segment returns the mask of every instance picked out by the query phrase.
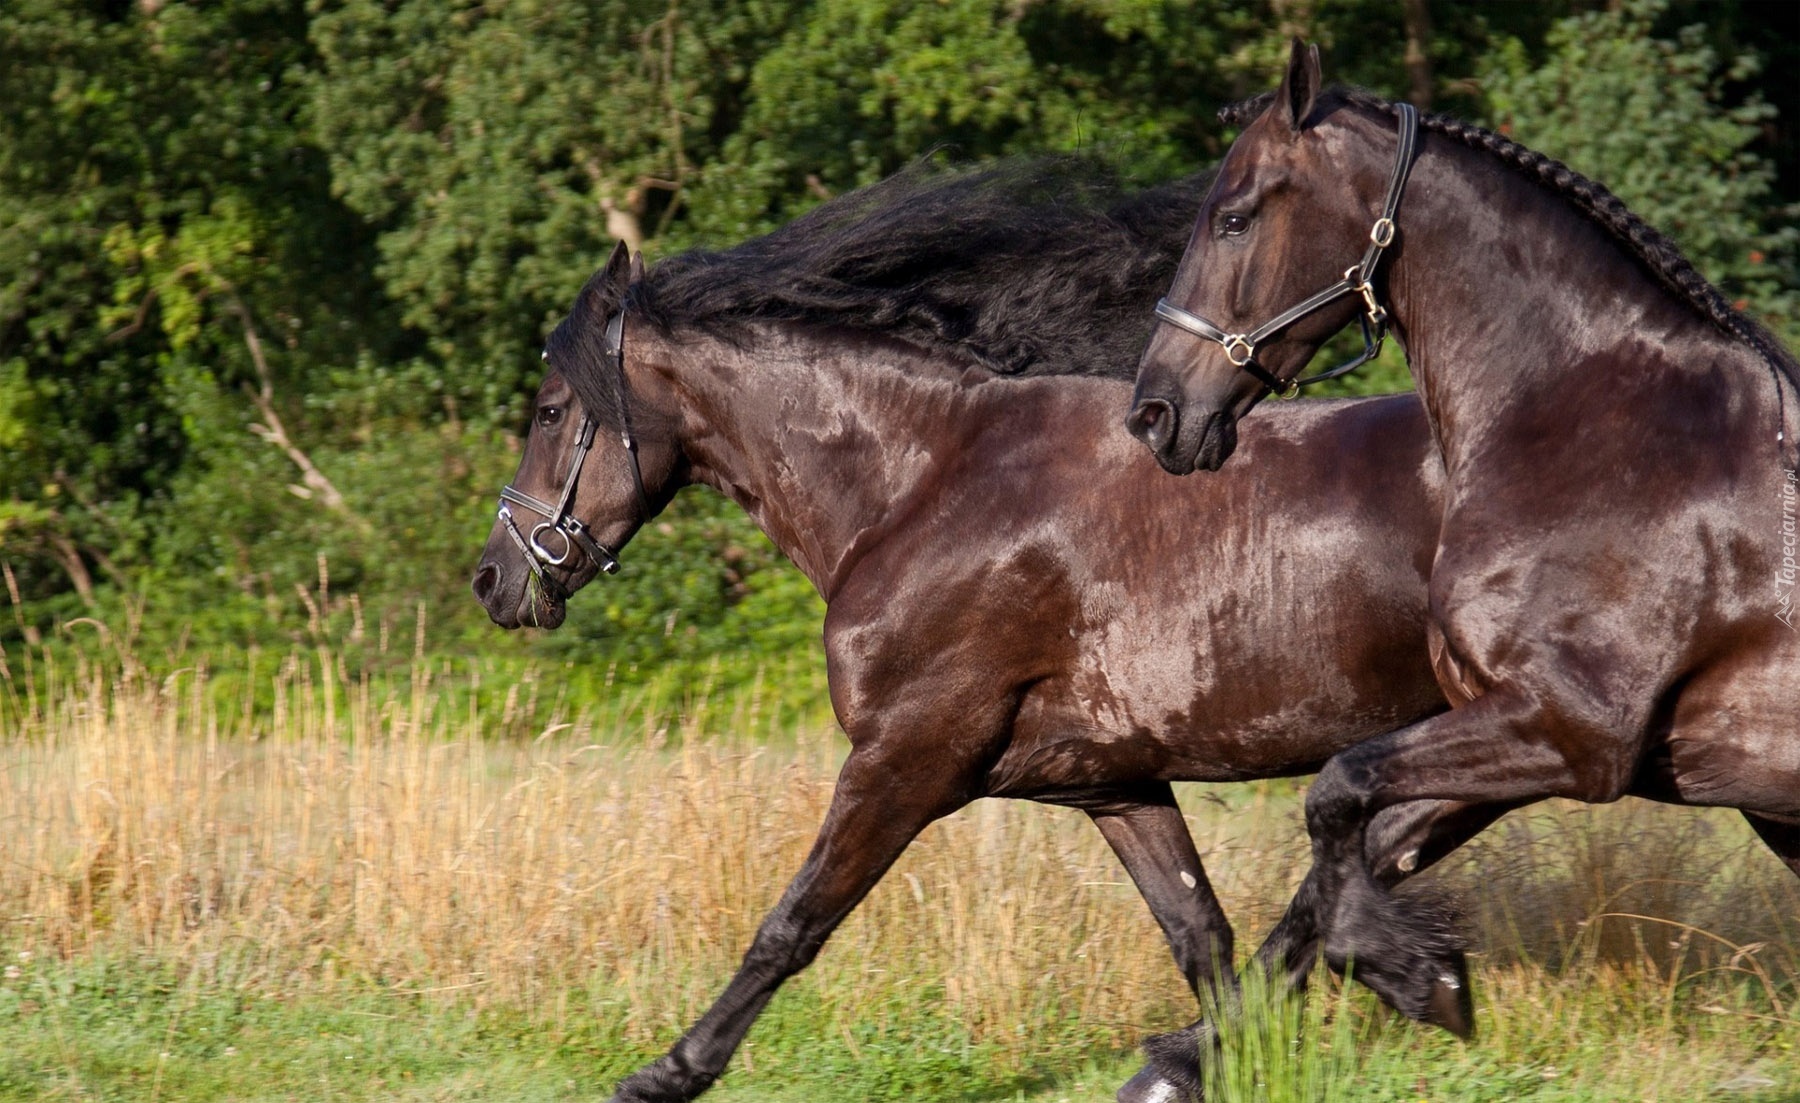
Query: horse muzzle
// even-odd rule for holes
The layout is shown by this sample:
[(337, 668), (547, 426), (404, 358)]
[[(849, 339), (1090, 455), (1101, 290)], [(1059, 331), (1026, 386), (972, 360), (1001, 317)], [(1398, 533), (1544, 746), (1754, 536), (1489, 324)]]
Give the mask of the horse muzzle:
[(489, 553), (479, 564), (471, 583), (472, 592), (496, 625), (505, 628), (538, 627), (548, 629), (560, 627), (566, 616), (566, 597), (551, 576), (538, 574), (526, 568), (509, 569), (502, 559)]
[(1181, 404), (1170, 399), (1152, 397), (1139, 400), (1126, 419), (1126, 429), (1148, 447), (1161, 467), (1172, 475), (1188, 475), (1197, 470), (1216, 471), (1235, 450), (1237, 441), (1236, 418), (1228, 411), (1219, 411), (1195, 417), (1191, 410), (1185, 413)]

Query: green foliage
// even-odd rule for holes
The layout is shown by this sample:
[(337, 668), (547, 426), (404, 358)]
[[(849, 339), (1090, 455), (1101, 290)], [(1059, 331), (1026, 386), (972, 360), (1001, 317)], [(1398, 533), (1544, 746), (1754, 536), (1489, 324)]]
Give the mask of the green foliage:
[(748, 77), (742, 121), (695, 191), (696, 227), (735, 236), (798, 213), (813, 197), (872, 182), (938, 145), (966, 159), (1018, 151), (1107, 147), (1128, 152), (1137, 170), (1149, 177), (1173, 175), (1220, 148), (1209, 116), (1237, 93), (1238, 68), (1223, 62), (1224, 44), (1254, 26), (1247, 13), (1228, 5), (1076, 2), (1026, 5), (980, 0), (917, 4), (896, 0), (825, 0), (758, 58)]
[(1210, 1018), (1219, 1025), (1219, 1046), (1205, 1055), (1206, 1098), (1214, 1103), (1339, 1103), (1346, 1098), (1357, 1061), (1347, 992), (1333, 1000), (1327, 984), (1309, 994), (1295, 994), (1270, 979), (1262, 969), (1252, 966), (1242, 975), (1242, 985), (1227, 1007), (1212, 1007)]
[[(1186, 172), (1224, 150), (1215, 108), (1273, 84), (1293, 31), (1324, 43), (1333, 75), (1397, 95), (1408, 93), (1409, 6), (1398, 0), (1256, 3), (1245, 0), (938, 0), (224, 0), (218, 3), (10, 0), (0, 11), (0, 559), (22, 604), (0, 620), (0, 644), (53, 635), (57, 623), (86, 614), (128, 628), (149, 648), (290, 647), (364, 626), (405, 635), (423, 607), (434, 647), (617, 670), (629, 680), (667, 663), (689, 669), (727, 651), (780, 661), (817, 654), (819, 600), (734, 506), (694, 491), (628, 548), (626, 573), (578, 595), (562, 633), (500, 635), (466, 594), (467, 578), (512, 463), (542, 336), (616, 237), (640, 242), (652, 258), (695, 245), (727, 246), (932, 152), (969, 161), (1034, 150), (1107, 149), (1143, 180)], [(1794, 182), (1771, 174), (1794, 159), (1791, 131), (1755, 93), (1786, 105), (1791, 93), (1759, 76), (1746, 44), (1792, 59), (1785, 31), (1751, 4), (1636, 6), (1601, 13), (1582, 0), (1533, 5), (1431, 5), (1423, 54), (1437, 107), (1508, 122), (1518, 136), (1601, 178), (1679, 239), (1726, 289), (1795, 335)], [(1394, 349), (1339, 393), (1407, 386)]]
[(10, 107), (0, 118), (0, 433), (21, 443), (0, 453), (0, 490), (9, 501), (36, 506), (8, 517), (7, 554), (28, 597), (46, 598), (75, 586), (84, 605), (94, 606), (89, 563), (125, 586), (177, 512), (169, 500), (181, 482), (217, 465), (233, 471), (263, 448), (243, 431), (251, 412), (241, 389), (256, 380), (247, 335), (258, 330), (271, 350), (270, 386), (288, 396), (314, 383), (310, 368), (372, 344), (355, 331), (371, 317), (368, 283), (355, 270), (361, 230), (330, 197), (324, 162), (298, 135), (298, 95), (285, 78), (308, 58), (303, 3), (249, 0), (227, 5), (107, 6), (21, 0), (0, 14), (0, 41), (7, 43), (0, 95)]
[(754, 44), (781, 31), (794, 4), (690, 1), (653, 14), (634, 0), (495, 4), (345, 0), (323, 6), (310, 27), (322, 64), (307, 77), (315, 136), (329, 152), (335, 188), (380, 233), (378, 277), (446, 375), (439, 386), (478, 408), (518, 411), (527, 386), (536, 384), (540, 341), (619, 233), (657, 235), (682, 213), (683, 190), (698, 165), (716, 156), (715, 135), (728, 127)]
[(1800, 277), (1795, 258), (1800, 232), (1792, 223), (1797, 208), (1773, 205), (1774, 166), (1754, 148), (1776, 112), (1756, 93), (1734, 103), (1728, 88), (1749, 80), (1758, 72), (1757, 58), (1744, 54), (1723, 58), (1708, 42), (1704, 25), (1681, 27), (1670, 40), (1652, 32), (1667, 0), (1632, 0), (1615, 8), (1561, 19), (1547, 32), (1548, 60), (1534, 67), (1518, 39), (1502, 40), (1487, 61), (1483, 78), (1496, 126), (1520, 142), (1552, 155), (1607, 186), (1641, 216), (1678, 242), (1700, 270), (1732, 297), (1759, 314), (1791, 342), (1800, 337)]

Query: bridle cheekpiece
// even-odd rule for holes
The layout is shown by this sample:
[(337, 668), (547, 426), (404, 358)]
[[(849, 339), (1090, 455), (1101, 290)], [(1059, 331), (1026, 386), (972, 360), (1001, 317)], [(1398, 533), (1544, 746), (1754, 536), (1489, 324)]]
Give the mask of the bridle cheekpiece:
[[(1221, 346), (1230, 363), (1251, 375), (1280, 398), (1295, 398), (1303, 387), (1342, 376), (1375, 358), (1385, 337), (1388, 315), (1377, 299), (1373, 281), (1384, 252), (1395, 241), (1397, 213), (1414, 156), (1418, 133), (1417, 110), (1409, 103), (1394, 104), (1398, 117), (1399, 146), (1382, 211), (1370, 230), (1368, 246), (1360, 262), (1347, 270), (1341, 279), (1248, 333), (1228, 333), (1201, 317), (1162, 298), (1155, 307), (1155, 317)], [(1365, 308), (1358, 317), (1366, 348), (1355, 358), (1320, 374), (1303, 379), (1280, 381), (1255, 361), (1258, 345), (1298, 320), (1349, 295), (1361, 295)]]
[[(564, 588), (544, 572), (546, 567), (565, 567), (577, 549), (587, 556), (603, 574), (617, 574), (621, 565), (617, 553), (594, 538), (591, 529), (573, 513), (573, 503), (584, 462), (592, 447), (598, 425), (584, 412), (567, 476), (556, 504), (547, 503), (508, 484), (500, 493), (498, 520), (521, 551), (539, 584), (559, 592)], [(605, 357), (616, 373), (619, 385), (621, 424), (620, 438), (628, 458), (643, 519), (648, 519), (651, 513), (642, 478), (637, 446), (631, 427), (622, 346), (624, 314), (621, 310), (610, 317), (605, 330)], [(508, 504), (531, 510), (545, 518), (526, 534), (521, 529)], [(560, 541), (554, 549), (544, 543), (551, 534)]]

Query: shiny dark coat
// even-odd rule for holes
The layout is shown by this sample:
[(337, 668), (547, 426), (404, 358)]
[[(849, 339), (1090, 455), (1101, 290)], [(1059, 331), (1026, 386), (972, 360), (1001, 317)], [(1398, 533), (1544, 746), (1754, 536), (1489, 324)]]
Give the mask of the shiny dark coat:
[[(1789, 867), (1800, 874), (1800, 636), (1793, 623), (1792, 487), (1797, 401), (1794, 358), (1704, 282), (1674, 247), (1595, 183), (1500, 136), (1441, 117), (1427, 117), (1385, 271), (1385, 296), (1447, 466), (1446, 515), (1431, 558), (1429, 655), (1454, 710), (1363, 742), (1332, 759), (1307, 796), (1315, 865), (1261, 957), (1271, 966), (1308, 956), (1316, 940), (1407, 1014), (1466, 1032), (1470, 1023), (1459, 954), (1435, 918), (1417, 915), (1384, 890), (1363, 849), (1364, 831), (1381, 810), (1419, 798), (1520, 805), (1552, 795), (1603, 803), (1631, 791), (1675, 803), (1737, 807)], [(1316, 55), (1296, 46), (1285, 82), (1228, 152), (1168, 299), (1229, 329), (1249, 328), (1334, 278), (1359, 255), (1396, 151), (1395, 120), (1388, 106), (1363, 93), (1320, 92)], [(1238, 419), (1266, 393), (1213, 347), (1164, 327), (1141, 361), (1133, 423), (1169, 471), (1236, 470), (1258, 462), (1235, 436)], [(1294, 327), (1258, 353), (1263, 367), (1285, 381), (1356, 308), (1348, 302)]]
[[(1066, 338), (1037, 345), (1013, 312), (1044, 314), (1043, 297), (1101, 296), (1070, 308), (1105, 322), (1108, 279), (1070, 279), (1085, 268), (1081, 226), (1062, 225), (1062, 287), (1046, 273), (997, 271), (961, 292), (946, 291), (943, 263), (920, 285), (903, 258), (871, 277), (873, 242), (794, 245), (804, 280), (771, 260), (784, 242), (752, 242), (749, 256), (678, 258), (633, 281), (621, 252), (586, 288), (548, 346), (549, 369), (514, 485), (548, 499), (562, 486), (579, 417), (591, 410), (610, 428), (628, 404), (653, 510), (688, 483), (711, 486), (740, 504), (826, 599), (825, 641), (832, 702), (852, 747), (811, 855), (765, 921), (728, 989), (667, 1055), (618, 1086), (618, 1100), (689, 1100), (713, 1082), (778, 984), (810, 962), (828, 936), (925, 825), (981, 797), (1023, 798), (1084, 809), (1123, 861), (1198, 992), (1233, 943), (1169, 785), (1305, 773), (1353, 741), (1445, 708), (1425, 655), (1425, 581), (1440, 511), (1441, 469), (1416, 398), (1308, 403), (1283, 409), (1246, 434), (1244, 474), (1200, 482), (1169, 479), (1117, 426), (1128, 383), (1065, 373), (1095, 367), (1078, 316), (1058, 319)], [(1425, 866), (1492, 819), (1498, 810), (1420, 804), (1385, 817), (1371, 845), (1388, 880)], [(583, 469), (574, 511), (612, 548), (625, 544), (645, 521), (618, 437), (602, 429)], [(532, 587), (517, 546), (496, 526), (475, 575), (475, 592), (499, 625), (559, 624), (564, 594)], [(880, 333), (868, 329), (871, 312), (848, 310), (849, 282), (818, 278), (846, 255), (901, 322)], [(805, 307), (809, 320), (755, 320), (696, 274), (710, 271), (779, 315)], [(595, 338), (624, 304), (624, 390)], [(1118, 301), (1140, 325), (1155, 293), (1139, 274)], [(1117, 242), (1115, 270), (1155, 271), (1158, 264)], [(590, 563), (555, 578), (569, 594), (594, 577)], [(929, 237), (940, 220), (926, 203), (915, 233)], [(1166, 280), (1187, 230), (1167, 246)], [(1140, 1093), (1159, 1090), (1150, 1072), (1133, 1081)], [(999, 372), (1023, 368), (1053, 375), (1010, 379)], [(859, 325), (824, 324), (836, 312)], [(1042, 211), (1020, 229), (1035, 236)]]

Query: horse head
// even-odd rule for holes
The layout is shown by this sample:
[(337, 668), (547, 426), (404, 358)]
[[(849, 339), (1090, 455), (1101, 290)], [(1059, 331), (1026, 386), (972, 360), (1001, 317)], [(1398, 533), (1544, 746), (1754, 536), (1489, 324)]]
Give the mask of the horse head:
[[(1208, 193), (1168, 296), (1156, 307), (1159, 326), (1141, 360), (1127, 428), (1150, 448), (1165, 469), (1176, 474), (1217, 469), (1235, 450), (1238, 420), (1270, 392), (1292, 398), (1301, 386), (1343, 373), (1373, 357), (1387, 321), (1375, 283), (1384, 252), (1395, 240), (1395, 218), (1412, 158), (1417, 119), (1409, 105), (1400, 105), (1400, 149), (1384, 162), (1368, 141), (1346, 139), (1372, 125), (1365, 118), (1342, 118), (1333, 97), (1321, 94), (1318, 51), (1295, 40), (1284, 82), (1231, 147)], [(1365, 353), (1349, 363), (1307, 380), (1296, 377), (1323, 343), (1360, 316), (1364, 325)]]
[(621, 243), (603, 268), (584, 285), (569, 316), (554, 330), (543, 354), (549, 370), (535, 398), (532, 421), (515, 478), (501, 493), (501, 503), (471, 586), (496, 625), (556, 628), (564, 621), (567, 598), (598, 575), (619, 570), (618, 551), (684, 484), (682, 455), (665, 433), (639, 438), (638, 429), (670, 422), (645, 391), (632, 388), (626, 365), (626, 291), (642, 274), (642, 262)]

